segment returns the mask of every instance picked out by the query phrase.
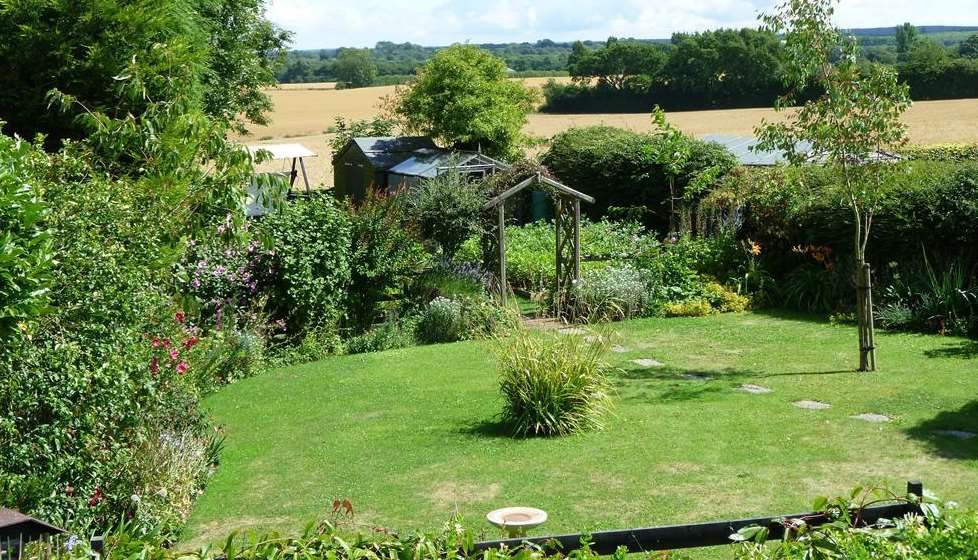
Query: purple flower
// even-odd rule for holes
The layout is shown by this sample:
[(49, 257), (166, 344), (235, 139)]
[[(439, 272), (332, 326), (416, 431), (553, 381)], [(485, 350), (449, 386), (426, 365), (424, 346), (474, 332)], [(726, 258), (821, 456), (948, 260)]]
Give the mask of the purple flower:
[(226, 270), (224, 266), (220, 265), (219, 265), (214, 268), (213, 272), (214, 276), (221, 276), (225, 274)]

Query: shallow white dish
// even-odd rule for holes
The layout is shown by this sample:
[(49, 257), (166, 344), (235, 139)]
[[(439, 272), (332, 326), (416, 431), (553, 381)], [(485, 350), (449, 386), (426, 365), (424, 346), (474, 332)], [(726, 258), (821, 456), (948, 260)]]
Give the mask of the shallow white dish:
[(527, 530), (537, 527), (547, 521), (549, 515), (544, 511), (536, 508), (517, 506), (503, 508), (492, 511), (487, 514), (487, 520), (492, 524), (502, 529), (508, 533), (510, 537), (525, 536)]

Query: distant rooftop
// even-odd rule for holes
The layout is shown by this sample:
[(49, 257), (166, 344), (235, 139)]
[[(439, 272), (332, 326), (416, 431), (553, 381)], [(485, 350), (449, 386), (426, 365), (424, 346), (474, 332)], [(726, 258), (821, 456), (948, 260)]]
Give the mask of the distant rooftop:
[[(783, 153), (775, 150), (756, 150), (759, 140), (753, 137), (743, 137), (731, 135), (712, 134), (703, 136), (702, 140), (720, 144), (733, 154), (741, 165), (748, 166), (771, 166), (789, 163)], [(795, 153), (803, 155), (806, 160), (813, 163), (824, 161), (824, 154), (812, 154), (812, 144), (808, 142), (798, 142), (795, 146)], [(881, 151), (870, 154), (868, 161), (881, 161), (894, 162), (903, 159), (897, 154)]]
[[(757, 151), (755, 149), (759, 142), (757, 138), (717, 134), (702, 136), (702, 140), (720, 144), (733, 154), (741, 165), (750, 166), (770, 166), (789, 163), (782, 152), (765, 150)], [(801, 142), (795, 145), (795, 153), (807, 154), (811, 149), (811, 143)]]
[(364, 154), (374, 167), (381, 169), (388, 169), (406, 160), (412, 152), (424, 149), (439, 150), (430, 137), (412, 136), (403, 136), (401, 137), (368, 137), (354, 138), (351, 143), (356, 145)]

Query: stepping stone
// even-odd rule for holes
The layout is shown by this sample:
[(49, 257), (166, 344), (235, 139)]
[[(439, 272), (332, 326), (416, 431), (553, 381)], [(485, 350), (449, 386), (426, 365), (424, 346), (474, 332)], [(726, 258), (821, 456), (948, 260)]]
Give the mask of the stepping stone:
[(682, 375), (682, 377), (689, 380), (698, 381), (708, 381), (713, 379), (713, 377), (709, 375), (705, 374), (697, 373), (687, 373)]
[(660, 367), (665, 365), (655, 359), (645, 358), (643, 359), (637, 359), (630, 361), (633, 363), (642, 367), (647, 368)]
[(765, 394), (772, 393), (773, 390), (759, 385), (751, 384), (744, 384), (737, 390), (744, 392), (752, 394)]
[(601, 342), (601, 337), (592, 335), (584, 337), (584, 340), (589, 343)]
[(873, 423), (883, 423), (890, 422), (891, 418), (885, 415), (874, 413), (864, 413), (857, 415), (851, 416), (851, 418)]
[(978, 434), (971, 432), (960, 430), (938, 430), (937, 433), (961, 440), (969, 440), (975, 438)]
[(588, 331), (585, 329), (574, 327), (566, 327), (558, 330), (559, 334), (572, 335), (583, 335), (588, 334)]
[(620, 345), (615, 345), (611, 347), (611, 351), (615, 353), (626, 353), (630, 352), (630, 349)]
[(800, 400), (792, 403), (796, 407), (804, 409), (817, 410), (823, 410), (831, 408), (830, 404), (818, 401), (808, 400)]

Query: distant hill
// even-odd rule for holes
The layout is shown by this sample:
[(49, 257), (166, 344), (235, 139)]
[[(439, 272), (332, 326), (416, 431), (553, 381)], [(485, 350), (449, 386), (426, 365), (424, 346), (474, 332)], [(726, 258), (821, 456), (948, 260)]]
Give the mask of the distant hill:
[[(978, 26), (917, 26), (918, 31), (922, 34), (955, 33), (973, 33), (978, 32)], [(895, 36), (895, 27), (878, 27), (876, 28), (860, 28), (846, 30), (856, 36)]]

